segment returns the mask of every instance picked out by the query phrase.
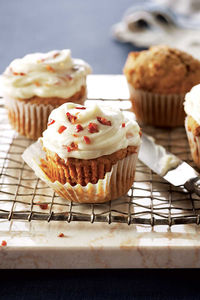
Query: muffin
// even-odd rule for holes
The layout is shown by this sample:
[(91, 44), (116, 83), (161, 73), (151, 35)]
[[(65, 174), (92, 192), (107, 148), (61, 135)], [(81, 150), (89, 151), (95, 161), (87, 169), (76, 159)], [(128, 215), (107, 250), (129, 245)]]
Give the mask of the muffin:
[[(44, 156), (40, 163), (40, 168), (43, 172), (43, 179), (63, 198), (77, 202), (94, 203), (105, 202), (119, 197), (126, 193), (131, 187), (134, 180), (135, 170), (140, 142), (140, 129), (137, 123), (134, 121), (132, 113), (124, 113), (117, 109), (103, 105), (100, 106), (94, 103), (89, 106), (82, 106), (71, 103), (65, 103), (58, 108), (52, 111), (49, 118), (48, 127), (44, 132), (43, 137), (39, 140), (42, 144)], [(32, 168), (30, 161), (37, 151), (33, 150), (27, 152), (23, 158)], [(33, 161), (37, 161), (34, 157)]]
[(124, 69), (124, 73), (127, 80), (130, 92), (130, 98), (133, 110), (139, 123), (149, 125), (167, 127), (183, 126), (184, 124), (185, 115), (183, 105), (185, 95), (192, 87), (200, 82), (200, 61), (196, 60), (190, 55), (182, 51), (168, 47), (168, 46), (161, 45), (159, 46), (154, 46), (147, 50), (139, 52), (131, 52), (128, 56)]
[(185, 110), (186, 114), (185, 125), (187, 135), (190, 147), (192, 157), (194, 161), (198, 168), (200, 168), (200, 83), (192, 88), (190, 92), (186, 94), (184, 105)]
[(43, 131), (45, 130), (50, 112), (55, 108), (66, 102), (74, 102), (79, 104), (83, 103), (86, 97), (86, 77), (91, 71), (90, 66), (82, 60), (78, 59), (72, 59), (70, 50), (65, 49), (60, 51), (56, 50), (45, 53), (36, 53), (27, 55), (20, 59), (15, 59), (6, 69), (1, 78), (1, 83), (2, 93), (5, 100), (5, 105), (8, 111), (8, 117), (13, 128), (21, 134), (26, 136), (32, 139), (36, 139), (41, 136)]

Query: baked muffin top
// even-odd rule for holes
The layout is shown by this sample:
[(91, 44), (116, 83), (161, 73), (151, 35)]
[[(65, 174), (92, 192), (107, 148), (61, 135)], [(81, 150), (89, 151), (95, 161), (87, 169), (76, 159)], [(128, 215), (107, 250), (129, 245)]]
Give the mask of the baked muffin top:
[(166, 94), (177, 93), (179, 94), (188, 92), (192, 87), (200, 82), (200, 61), (194, 58), (190, 55), (182, 51), (177, 49), (171, 48), (165, 45), (159, 45), (148, 48), (150, 49), (139, 52), (133, 52), (129, 53), (127, 60), (124, 67), (124, 73), (128, 81), (134, 88), (155, 93)]

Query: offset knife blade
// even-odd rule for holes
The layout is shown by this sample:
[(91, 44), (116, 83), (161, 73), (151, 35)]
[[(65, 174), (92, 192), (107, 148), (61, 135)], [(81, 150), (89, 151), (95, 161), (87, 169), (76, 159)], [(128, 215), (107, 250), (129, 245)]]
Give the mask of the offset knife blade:
[(177, 186), (183, 185), (188, 190), (191, 192), (195, 192), (196, 194), (200, 195), (200, 191), (195, 183), (200, 180), (198, 172), (188, 164), (178, 158), (174, 155), (166, 151), (165, 148), (155, 143), (152, 137), (142, 134), (142, 142), (139, 153), (139, 159), (146, 165), (156, 173), (172, 184), (172, 185)]

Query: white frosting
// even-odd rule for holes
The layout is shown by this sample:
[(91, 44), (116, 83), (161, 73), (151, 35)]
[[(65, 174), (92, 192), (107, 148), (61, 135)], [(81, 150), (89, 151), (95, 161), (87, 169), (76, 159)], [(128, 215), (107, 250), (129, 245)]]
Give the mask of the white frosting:
[(90, 66), (82, 60), (78, 59), (71, 59), (71, 50), (65, 49), (60, 51), (56, 50), (51, 51), (45, 54), (43, 53), (37, 53), (29, 54), (22, 58), (13, 60), (1, 77), (1, 87), (3, 96), (7, 96), (15, 98), (28, 99), (34, 96), (45, 97), (52, 97), (67, 98), (73, 95), (80, 90), (82, 86), (85, 86), (86, 82), (86, 75), (91, 72)]
[(199, 84), (195, 86), (191, 89), (191, 91), (186, 94), (185, 98), (184, 107), (186, 114), (190, 116), (199, 124), (200, 124), (200, 84)]
[(160, 173), (158, 173), (162, 176), (164, 176), (168, 171), (173, 169), (177, 167), (180, 163), (180, 159), (174, 155), (172, 154), (165, 154), (159, 162), (160, 166)]
[[(81, 107), (73, 103), (66, 103), (53, 110), (49, 117), (51, 123), (43, 133), (43, 138), (41, 138), (43, 142), (43, 146), (53, 152), (57, 153), (60, 158), (65, 159), (69, 157), (84, 159), (93, 159), (105, 155), (111, 154), (121, 149), (127, 148), (129, 146), (140, 146), (140, 129), (138, 125), (130, 115), (120, 111), (121, 110), (103, 105), (100, 106), (94, 103), (84, 107), (87, 109), (77, 109), (74, 107)], [(88, 131), (88, 127), (89, 123), (95, 123), (99, 132), (92, 133)], [(97, 117), (102, 117), (111, 122), (111, 125), (104, 125), (97, 120)], [(74, 116), (78, 116), (74, 124), (69, 121), (66, 114), (67, 112)], [(78, 145), (78, 149), (68, 152), (71, 143)], [(83, 128), (83, 130), (77, 132), (76, 127), (79, 123)], [(66, 128), (62, 133), (58, 133), (60, 126), (65, 126)], [(84, 137), (89, 138), (90, 143), (87, 144)]]

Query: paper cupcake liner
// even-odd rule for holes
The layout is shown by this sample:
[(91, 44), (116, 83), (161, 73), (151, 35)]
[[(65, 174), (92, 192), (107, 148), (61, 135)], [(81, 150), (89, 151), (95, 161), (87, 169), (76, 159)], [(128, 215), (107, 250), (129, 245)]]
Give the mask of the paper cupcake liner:
[(189, 130), (188, 125), (188, 117), (186, 117), (185, 122), (185, 127), (188, 139), (188, 140), (190, 147), (191, 155), (193, 160), (199, 169), (200, 167), (200, 136), (196, 136)]
[[(51, 104), (43, 105), (45, 104), (31, 103), (22, 101), (14, 99), (10, 99), (5, 98), (5, 105), (8, 111), (9, 120), (13, 128), (22, 135), (27, 136), (28, 138), (36, 140), (37, 138), (41, 137), (42, 133), (47, 127), (48, 118), (52, 110), (59, 106), (60, 104), (52, 106)], [(83, 104), (86, 98), (86, 93), (84, 96), (75, 102), (81, 104)]]
[(99, 179), (96, 184), (89, 183), (85, 186), (78, 184), (71, 186), (68, 182), (62, 185), (59, 181), (52, 182), (50, 179), (42, 169), (41, 166), (41, 160), (46, 160), (45, 153), (42, 149), (42, 145), (40, 141), (37, 142), (28, 147), (23, 153), (22, 157), (27, 164), (34, 170), (35, 174), (62, 197), (67, 200), (75, 202), (84, 203), (100, 203), (116, 199), (128, 192), (132, 185), (134, 180), (136, 165), (138, 153), (134, 153), (119, 161), (112, 167), (111, 171), (106, 173), (104, 179)]
[(134, 89), (129, 83), (130, 99), (132, 103), (133, 110), (136, 116), (137, 120), (140, 124), (156, 126), (165, 127), (170, 127), (183, 126), (184, 124), (185, 114), (183, 105), (185, 94), (172, 94), (166, 95), (160, 94), (156, 94), (137, 89)]

